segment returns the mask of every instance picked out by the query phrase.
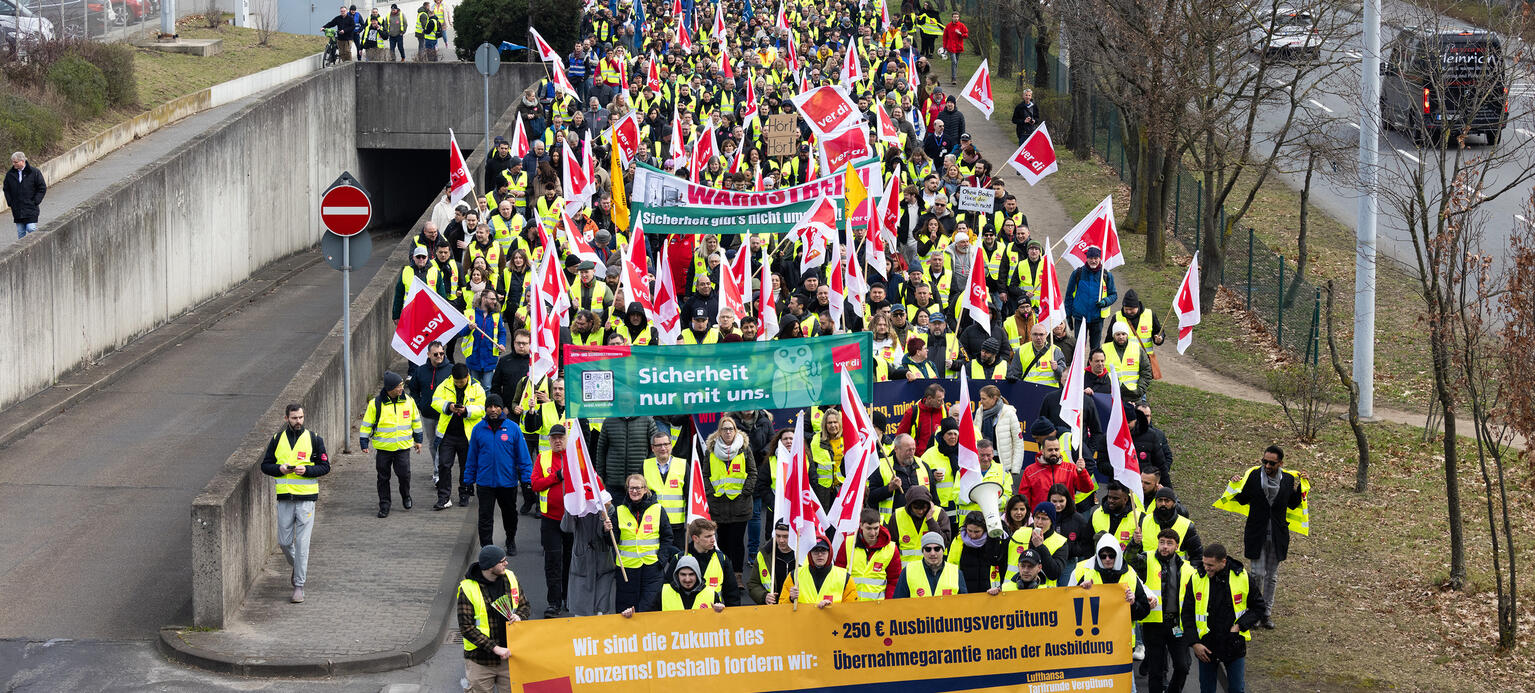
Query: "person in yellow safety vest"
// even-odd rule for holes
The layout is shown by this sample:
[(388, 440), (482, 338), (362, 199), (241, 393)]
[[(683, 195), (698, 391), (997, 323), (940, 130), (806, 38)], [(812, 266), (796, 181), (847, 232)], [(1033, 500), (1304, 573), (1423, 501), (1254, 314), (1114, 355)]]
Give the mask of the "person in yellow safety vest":
[[(1160, 487), (1155, 490), (1152, 501), (1144, 514), (1139, 534), (1143, 552), (1150, 553), (1155, 550), (1157, 539), (1162, 530), (1170, 530), (1176, 533), (1179, 545), (1179, 551), (1183, 553), (1186, 560), (1197, 562), (1202, 555), (1202, 541), (1191, 520), (1180, 512), (1176, 493), (1171, 487)], [(1143, 470), (1142, 478), (1143, 482), (1149, 477), (1143, 471), (1151, 471), (1150, 479), (1155, 483), (1155, 470)]]
[(807, 563), (796, 570), (793, 576), (785, 581), (779, 602), (788, 603), (812, 604), (819, 608), (826, 608), (835, 603), (856, 601), (857, 597), (856, 587), (847, 570), (832, 564), (829, 542), (821, 536), (809, 550)]
[(1020, 308), (1027, 305), (1030, 309), (1031, 318), (1040, 307), (1041, 286), (1045, 269), (1043, 254), (1043, 245), (1036, 239), (1030, 239), (1025, 245), (1026, 257), (1017, 264), (1013, 283), (1024, 293)]
[[(662, 587), (659, 597), (659, 610), (663, 612), (712, 609), (716, 612), (722, 612), (725, 608), (720, 591), (706, 584), (700, 579), (698, 563), (693, 557), (684, 555), (678, 560), (669, 581)], [(632, 617), (635, 609), (631, 608), (623, 612), (624, 617)]]
[(1002, 585), (1001, 592), (1007, 592), (1054, 587), (1054, 581), (1049, 579), (1043, 572), (1043, 553), (1037, 549), (1030, 548), (1020, 550), (1014, 563), (1008, 569), (1007, 576)]
[(403, 309), (404, 299), (409, 292), (416, 277), (420, 277), (423, 281), (427, 281), (427, 275), (431, 256), (423, 246), (416, 246), (412, 252), (412, 263), (402, 269), (400, 280), (396, 287), (392, 310), (392, 319), (397, 321)]
[(501, 201), (498, 205), (497, 211), (489, 216), (486, 226), (491, 228), (493, 239), (504, 246), (511, 244), (514, 239), (521, 235), (526, 221), (517, 213), (517, 209), (511, 199)]
[(931, 359), (940, 364), (940, 377), (957, 378), (965, 363), (961, 346), (955, 333), (947, 331), (947, 320), (943, 312), (935, 312), (930, 315), (927, 338), (927, 343), (931, 353)]
[(1137, 646), (1136, 628), (1132, 627), (1146, 618), (1154, 604), (1160, 604), (1159, 596), (1148, 594), (1135, 570), (1125, 562), (1121, 545), (1113, 536), (1105, 535), (1100, 537), (1094, 557), (1079, 563), (1073, 576), (1073, 583), (1088, 589), (1095, 584), (1117, 584), (1124, 588), (1126, 602), (1130, 604), (1131, 636), (1131, 647)]
[[(1007, 494), (1014, 488), (1011, 475), (1007, 472), (1003, 465), (997, 461), (995, 444), (985, 438), (976, 442), (978, 462), (982, 473), (981, 483), (993, 482), (1002, 487), (997, 502), (997, 509), (1000, 514), (1003, 505), (1007, 499)], [(982, 510), (981, 506), (967, 498), (959, 498), (958, 512), (963, 516), (967, 516), (969, 512)]]
[(933, 482), (936, 503), (952, 521), (955, 517), (958, 493), (957, 470), (958, 459), (959, 423), (954, 418), (946, 416), (941, 422), (938, 436), (936, 442), (925, 450), (921, 458), (928, 468)]
[(447, 242), (441, 241), (435, 249), (435, 258), (427, 268), (425, 278), (430, 288), (444, 298), (451, 301), (458, 297), (460, 277), (458, 264), (456, 260), (451, 259), (451, 250)]
[(921, 556), (920, 562), (907, 562), (898, 581), (894, 599), (957, 595), (970, 592), (959, 566), (946, 561), (944, 553), (945, 538), (937, 532), (927, 532), (921, 538), (920, 544)]
[(572, 283), (569, 288), (570, 303), (573, 310), (580, 311), (592, 311), (598, 314), (599, 321), (605, 321), (611, 307), (614, 297), (607, 284), (596, 279), (596, 263), (590, 260), (584, 260), (577, 265), (577, 281)]
[(657, 603), (661, 589), (663, 569), (662, 547), (672, 544), (671, 527), (665, 520), (663, 510), (650, 493), (643, 476), (639, 474), (631, 474), (625, 478), (625, 498), (608, 510), (605, 528), (613, 527), (618, 541), (616, 560), (621, 569), (616, 582), (615, 609), (628, 615), (637, 610), (650, 610)]
[(459, 504), (466, 507), (473, 491), (472, 483), (462, 476), (468, 453), (470, 431), (485, 415), (486, 392), (480, 383), (471, 378), (466, 364), (454, 364), (451, 379), (443, 381), (432, 394), (432, 407), (439, 413), (437, 434), (440, 439), (437, 470), (435, 474), (437, 501), (433, 510), (441, 510), (452, 506), (453, 469), (456, 459), (461, 468), (458, 489)]
[(753, 604), (761, 605), (778, 603), (778, 594), (784, 582), (789, 580), (798, 566), (795, 550), (789, 544), (789, 532), (787, 523), (780, 521), (773, 528), (771, 542), (764, 542), (752, 561), (756, 569), (747, 572), (749, 576), (746, 588)]
[(543, 195), (536, 199), (533, 211), (539, 218), (547, 232), (560, 228), (561, 218), (564, 208), (564, 200), (560, 195), (560, 188), (558, 182), (546, 186)]
[(830, 508), (838, 490), (843, 481), (843, 444), (842, 417), (840, 411), (828, 408), (822, 414), (821, 430), (813, 435), (807, 448), (811, 459), (811, 488), (824, 508)]
[(1094, 509), (1088, 519), (1092, 531), (1095, 535), (1105, 533), (1111, 534), (1118, 542), (1121, 548), (1127, 548), (1133, 544), (1139, 546), (1139, 542), (1134, 539), (1141, 525), (1141, 513), (1130, 501), (1129, 490), (1119, 481), (1110, 481), (1100, 506)]
[(679, 549), (685, 548), (687, 509), (687, 483), (689, 476), (689, 460), (672, 455), (673, 439), (667, 431), (658, 431), (651, 436), (650, 447), (652, 456), (643, 461), (642, 474), (650, 491), (654, 493), (671, 528), (674, 540)]
[(441, 35), (442, 25), (430, 8), (428, 3), (424, 3), (418, 12), (417, 25), (421, 32), (422, 46), (422, 51), (418, 56), (418, 61), (425, 60), (429, 62), (438, 62), (437, 47), (437, 42)]
[(856, 601), (880, 601), (893, 596), (903, 564), (899, 559), (898, 550), (889, 532), (884, 526), (877, 510), (866, 507), (861, 510), (859, 530), (846, 538), (844, 549), (835, 561), (838, 566), (847, 568), (855, 589)]
[(746, 431), (735, 416), (725, 415), (720, 417), (716, 431), (705, 440), (702, 446), (707, 455), (707, 467), (703, 468), (710, 515), (718, 525), (719, 545), (732, 562), (739, 567), (746, 557), (746, 530), (753, 513), (753, 504), (757, 482), (757, 468)]
[(950, 544), (947, 553), (946, 561), (959, 568), (966, 585), (977, 591), (983, 589), (1000, 591), (1007, 554), (1005, 539), (988, 535), (984, 513), (973, 511), (961, 517), (963, 524)]
[(1007, 554), (1010, 560), (1006, 570), (1006, 578), (1011, 580), (1019, 570), (1018, 562), (1020, 555), (1030, 550), (1034, 552), (1043, 571), (1043, 579), (1052, 584), (1059, 584), (1066, 569), (1071, 566), (1070, 559), (1071, 548), (1068, 538), (1058, 531), (1055, 523), (1059, 513), (1054, 503), (1047, 500), (1036, 505), (1032, 512), (1033, 526), (1022, 526), (1015, 530), (1009, 538)]
[[(1034, 323), (1030, 329), (1029, 340), (1018, 349), (1009, 363), (1007, 376), (1008, 380), (1019, 380), (1059, 388), (1068, 364), (1064, 352), (1058, 347), (1050, 343), (1048, 330), (1043, 323)], [(1010, 318), (1005, 324), (1011, 325), (1014, 321)]]
[(468, 567), (457, 589), (457, 622), (463, 637), (466, 678), (472, 691), (513, 690), (506, 660), (511, 656), (507, 646), (508, 625), (531, 619), (531, 608), (509, 566), (506, 553), (501, 547), (492, 544), (482, 547), (476, 561)]
[(903, 563), (912, 564), (921, 559), (921, 536), (932, 531), (948, 537), (948, 524), (946, 516), (932, 503), (930, 493), (925, 486), (915, 486), (906, 491), (906, 503), (904, 507), (897, 510), (885, 525), (895, 542)]
[(1009, 363), (999, 358), (1002, 347), (1001, 342), (995, 337), (989, 337), (984, 341), (976, 358), (968, 364), (970, 380), (1003, 380), (1008, 376)]
[(1127, 393), (1145, 398), (1148, 384), (1152, 380), (1149, 362), (1146, 360), (1139, 341), (1130, 339), (1130, 327), (1122, 322), (1115, 322), (1112, 329), (1112, 340), (1104, 343), (1102, 347), (1107, 366), (1118, 374), (1120, 384)]
[(706, 309), (700, 307), (694, 309), (690, 322), (689, 328), (682, 330), (679, 343), (685, 345), (714, 344), (719, 342), (720, 336), (718, 328), (710, 327), (708, 315)]
[[(1303, 474), (1282, 469), (1284, 453), (1280, 447), (1271, 444), (1263, 453), (1260, 465), (1249, 468), (1244, 474), (1233, 476), (1225, 491), (1213, 507), (1245, 515), (1243, 555), (1248, 559), (1251, 573), (1260, 582), (1263, 602), (1262, 625), (1267, 629), (1274, 628), (1271, 613), (1277, 581), (1278, 564), (1287, 558), (1291, 531), (1309, 536), (1309, 481)], [(1210, 547), (1205, 547), (1205, 557), (1209, 556)]]
[[(910, 434), (899, 434), (894, 439), (888, 453), (882, 453), (878, 468), (867, 479), (866, 503), (876, 508), (887, 523), (895, 515), (894, 510), (908, 503), (906, 488), (914, 489), (919, 486), (923, 487), (922, 498), (930, 503), (931, 497), (928, 487), (931, 482), (928, 468), (915, 454), (915, 441)], [(897, 532), (892, 528), (892, 537), (898, 536)]]
[(1182, 586), (1179, 609), (1184, 644), (1188, 645), (1198, 661), (1199, 677), (1207, 690), (1214, 690), (1221, 668), (1225, 668), (1230, 690), (1244, 690), (1245, 657), (1252, 630), (1270, 606), (1259, 589), (1253, 589), (1251, 574), (1241, 563), (1228, 557), (1225, 547), (1217, 542), (1207, 545), (1202, 559)]
[(624, 336), (627, 344), (639, 346), (654, 344), (660, 344), (656, 328), (651, 325), (641, 303), (634, 301), (629, 303), (622, 321), (613, 330)]
[(565, 455), (566, 427), (555, 423), (547, 432), (552, 447), (538, 452), (532, 475), (531, 487), (538, 495), (538, 509), (540, 516), (540, 541), (544, 559), (544, 568), (547, 592), (545, 618), (557, 617), (566, 603), (566, 579), (569, 574), (574, 540), (573, 533), (560, 529), (564, 513), (562, 485), (566, 468)]
[(938, 21), (937, 17), (939, 10), (929, 2), (929, 6), (916, 14), (914, 20), (916, 27), (921, 34), (921, 55), (928, 58), (932, 58), (934, 53), (934, 44), (937, 38), (943, 34), (943, 25)]
[(1161, 379), (1161, 370), (1154, 353), (1155, 346), (1161, 345), (1166, 337), (1160, 321), (1151, 310), (1144, 308), (1135, 289), (1128, 289), (1123, 298), (1120, 312), (1114, 316), (1115, 324), (1125, 324), (1130, 330), (1131, 334), (1138, 342), (1149, 363), (1153, 379)]
[[(1142, 578), (1149, 597), (1156, 596), (1159, 600), (1144, 620), (1142, 626), (1143, 645), (1145, 649), (1142, 667), (1153, 690), (1182, 691), (1190, 668), (1190, 651), (1183, 642), (1179, 611), (1181, 591), (1193, 574), (1192, 564), (1179, 553), (1180, 536), (1171, 529), (1163, 529), (1154, 538), (1154, 548), (1131, 557), (1131, 565)], [(1172, 661), (1171, 689), (1166, 676), (1169, 657)]]
[(523, 169), (523, 160), (514, 156), (510, 161), (507, 168), (502, 174), (507, 184), (508, 198), (503, 201), (512, 203), (516, 212), (520, 212), (525, 209), (529, 180), (529, 173)]
[(405, 387), (403, 378), (391, 371), (385, 371), (383, 378), (383, 386), (378, 396), (368, 401), (359, 429), (360, 448), (365, 454), (370, 446), (376, 449), (377, 486), (379, 501), (378, 517), (383, 518), (389, 514), (391, 502), (390, 482), (391, 472), (397, 477), (403, 507), (408, 510), (413, 506), (410, 490), (410, 455), (412, 444), (417, 452), (421, 451), (423, 437), (422, 426), (415, 401), (404, 394)]
[(710, 519), (699, 517), (692, 520), (686, 527), (685, 534), (687, 538), (683, 555), (694, 559), (699, 567), (700, 578), (705, 586), (717, 591), (727, 605), (741, 604), (740, 583), (737, 577), (740, 573), (731, 561), (717, 546), (718, 525)]
[(291, 582), (294, 588), (290, 601), (297, 604), (304, 601), (303, 587), (306, 581), (310, 539), (313, 527), (314, 505), (318, 495), (319, 478), (331, 470), (323, 439), (304, 428), (305, 413), (301, 404), (289, 403), (285, 411), (285, 427), (272, 437), (262, 457), (261, 472), (274, 478), (274, 488), (277, 504), (277, 537), (279, 546), (292, 569)]

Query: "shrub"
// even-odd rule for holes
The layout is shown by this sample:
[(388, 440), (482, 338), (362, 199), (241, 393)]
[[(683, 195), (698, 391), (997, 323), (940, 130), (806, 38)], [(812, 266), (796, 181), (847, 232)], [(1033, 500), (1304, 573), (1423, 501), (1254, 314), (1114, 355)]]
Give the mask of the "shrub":
[(82, 42), (78, 47), (79, 55), (99, 69), (106, 79), (106, 92), (109, 105), (116, 107), (137, 107), (139, 103), (136, 87), (135, 66), (135, 50), (132, 46), (121, 43), (93, 42)]
[(55, 62), (47, 71), (47, 83), (56, 92), (63, 95), (77, 118), (91, 118), (105, 111), (108, 99), (108, 87), (106, 78), (101, 70), (78, 55), (69, 55)]
[(40, 156), (43, 151), (53, 146), (61, 136), (63, 127), (60, 116), (53, 111), (28, 101), (8, 88), (0, 90), (0, 150), (7, 152), (24, 151), (33, 156)]
[[(475, 50), (483, 43), (498, 45), (502, 41), (509, 41), (521, 45), (528, 45), (529, 5), (530, 1), (540, 35), (556, 50), (565, 53), (572, 50), (580, 32), (580, 15), (577, 4), (564, 0), (464, 0), (454, 11), (453, 19), (456, 35), (454, 46), (460, 60), (473, 61)], [(514, 57), (503, 54), (503, 61)]]

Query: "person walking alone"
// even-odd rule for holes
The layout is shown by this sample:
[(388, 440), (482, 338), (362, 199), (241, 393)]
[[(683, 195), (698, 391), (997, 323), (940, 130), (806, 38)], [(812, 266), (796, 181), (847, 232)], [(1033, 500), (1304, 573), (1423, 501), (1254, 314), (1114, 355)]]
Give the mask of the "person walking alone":
[(274, 487), (277, 503), (278, 543), (292, 569), (291, 582), (294, 588), (290, 602), (301, 603), (305, 600), (303, 588), (306, 582), (309, 547), (313, 526), (315, 501), (318, 495), (318, 478), (331, 471), (323, 438), (304, 429), (305, 413), (301, 404), (291, 403), (285, 409), (285, 428), (274, 435), (263, 456), (261, 467), (262, 473), (276, 478)]
[(30, 164), (24, 152), (16, 151), (11, 156), (11, 169), (7, 171), (3, 186), (4, 199), (12, 211), (18, 240), (37, 230), (41, 204), (46, 194), (47, 186), (42, 172)]
[(415, 452), (422, 450), (423, 432), (415, 401), (405, 396), (404, 379), (391, 371), (386, 371), (383, 377), (383, 386), (378, 396), (370, 400), (365, 409), (359, 431), (361, 451), (367, 452), (371, 445), (376, 451), (377, 486), (379, 502), (378, 518), (388, 517), (391, 504), (390, 479), (392, 473), (397, 476), (403, 508), (409, 511), (413, 506), (410, 490), (410, 454), (413, 442)]
[[(958, 12), (952, 12), (949, 23), (943, 29), (943, 49), (947, 53), (951, 66), (951, 85), (957, 85), (957, 68), (960, 57), (964, 51), (964, 43), (969, 34), (968, 27), (960, 21), (960, 16)], [(957, 136), (964, 133), (955, 133)]]
[(506, 418), (504, 405), (499, 395), (489, 395), (485, 400), (485, 417), (472, 428), (463, 476), (473, 487), (479, 497), (478, 518), (478, 532), (481, 546), (494, 544), (494, 517), (496, 506), (500, 506), (506, 538), (506, 554), (516, 555), (516, 537), (518, 522), (517, 502), (519, 487), (531, 484), (532, 463), (522, 431), (516, 423)]

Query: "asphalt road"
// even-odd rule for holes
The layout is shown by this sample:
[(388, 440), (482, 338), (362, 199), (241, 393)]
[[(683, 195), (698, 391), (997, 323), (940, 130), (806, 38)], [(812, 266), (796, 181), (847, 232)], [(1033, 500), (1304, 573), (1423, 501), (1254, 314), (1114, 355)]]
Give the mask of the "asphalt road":
[[(149, 639), (162, 624), (190, 621), (189, 504), (252, 427), (277, 424), (255, 421), (339, 317), (340, 274), (321, 261), (96, 393), (0, 451), (0, 593), (14, 596), (0, 613), (0, 639)], [(388, 254), (380, 251), (351, 284), (360, 291)], [(24, 357), (12, 367), (26, 367)]]
[[(1360, 105), (1359, 100), (1362, 47), (1358, 16), (1344, 14), (1339, 19), (1353, 24), (1349, 29), (1322, 33), (1339, 38), (1324, 42), (1322, 59), (1337, 67), (1324, 69), (1301, 85), (1302, 95), (1296, 128), (1322, 135), (1321, 141), (1346, 146), (1344, 166), (1335, 172), (1325, 167), (1313, 181), (1311, 202), (1351, 229), (1356, 225), (1359, 191), (1353, 165), (1359, 140)], [(1490, 188), (1517, 177), (1535, 157), (1535, 79), (1528, 67), (1520, 66), (1509, 86), (1511, 119), (1496, 150), (1503, 155), (1517, 147), (1521, 153), (1494, 170), (1488, 182)], [(1431, 173), (1430, 180), (1438, 180), (1435, 171), (1449, 158), (1440, 152), (1420, 150), (1404, 133), (1382, 130), (1379, 146), (1381, 186), (1402, 191), (1409, 172), (1424, 164)], [(1415, 269), (1415, 255), (1402, 212), (1383, 193), (1378, 218), (1378, 247), (1381, 256)], [(1529, 216), (1524, 209), (1528, 191), (1498, 198), (1483, 205), (1488, 221), (1486, 247), (1495, 249), (1505, 246), (1518, 215)], [(1385, 1), (1381, 37), (1383, 46), (1395, 35), (1396, 27), (1427, 23), (1417, 11), (1401, 2)], [(1271, 134), (1279, 128), (1287, 108), (1276, 104), (1259, 114), (1259, 133)], [(1480, 136), (1469, 138), (1467, 155), (1483, 155), (1490, 150)], [(1303, 172), (1293, 171), (1278, 176), (1298, 191), (1303, 185)], [(1461, 25), (1453, 20), (1443, 20), (1446, 27)], [(1294, 247), (1275, 249), (1293, 255)]]

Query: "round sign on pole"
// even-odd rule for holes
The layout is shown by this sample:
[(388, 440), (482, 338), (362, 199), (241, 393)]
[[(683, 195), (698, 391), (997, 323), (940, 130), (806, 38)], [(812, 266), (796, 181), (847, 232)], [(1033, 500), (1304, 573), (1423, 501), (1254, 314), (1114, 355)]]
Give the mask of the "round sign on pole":
[(487, 76), (495, 75), (498, 71), (501, 64), (499, 48), (487, 42), (482, 44), (477, 48), (475, 56), (475, 63), (477, 71), (481, 74)]
[(358, 187), (346, 183), (332, 188), (325, 193), (321, 201), (321, 221), (327, 229), (340, 236), (353, 236), (364, 230), (371, 218), (371, 202), (366, 193)]

